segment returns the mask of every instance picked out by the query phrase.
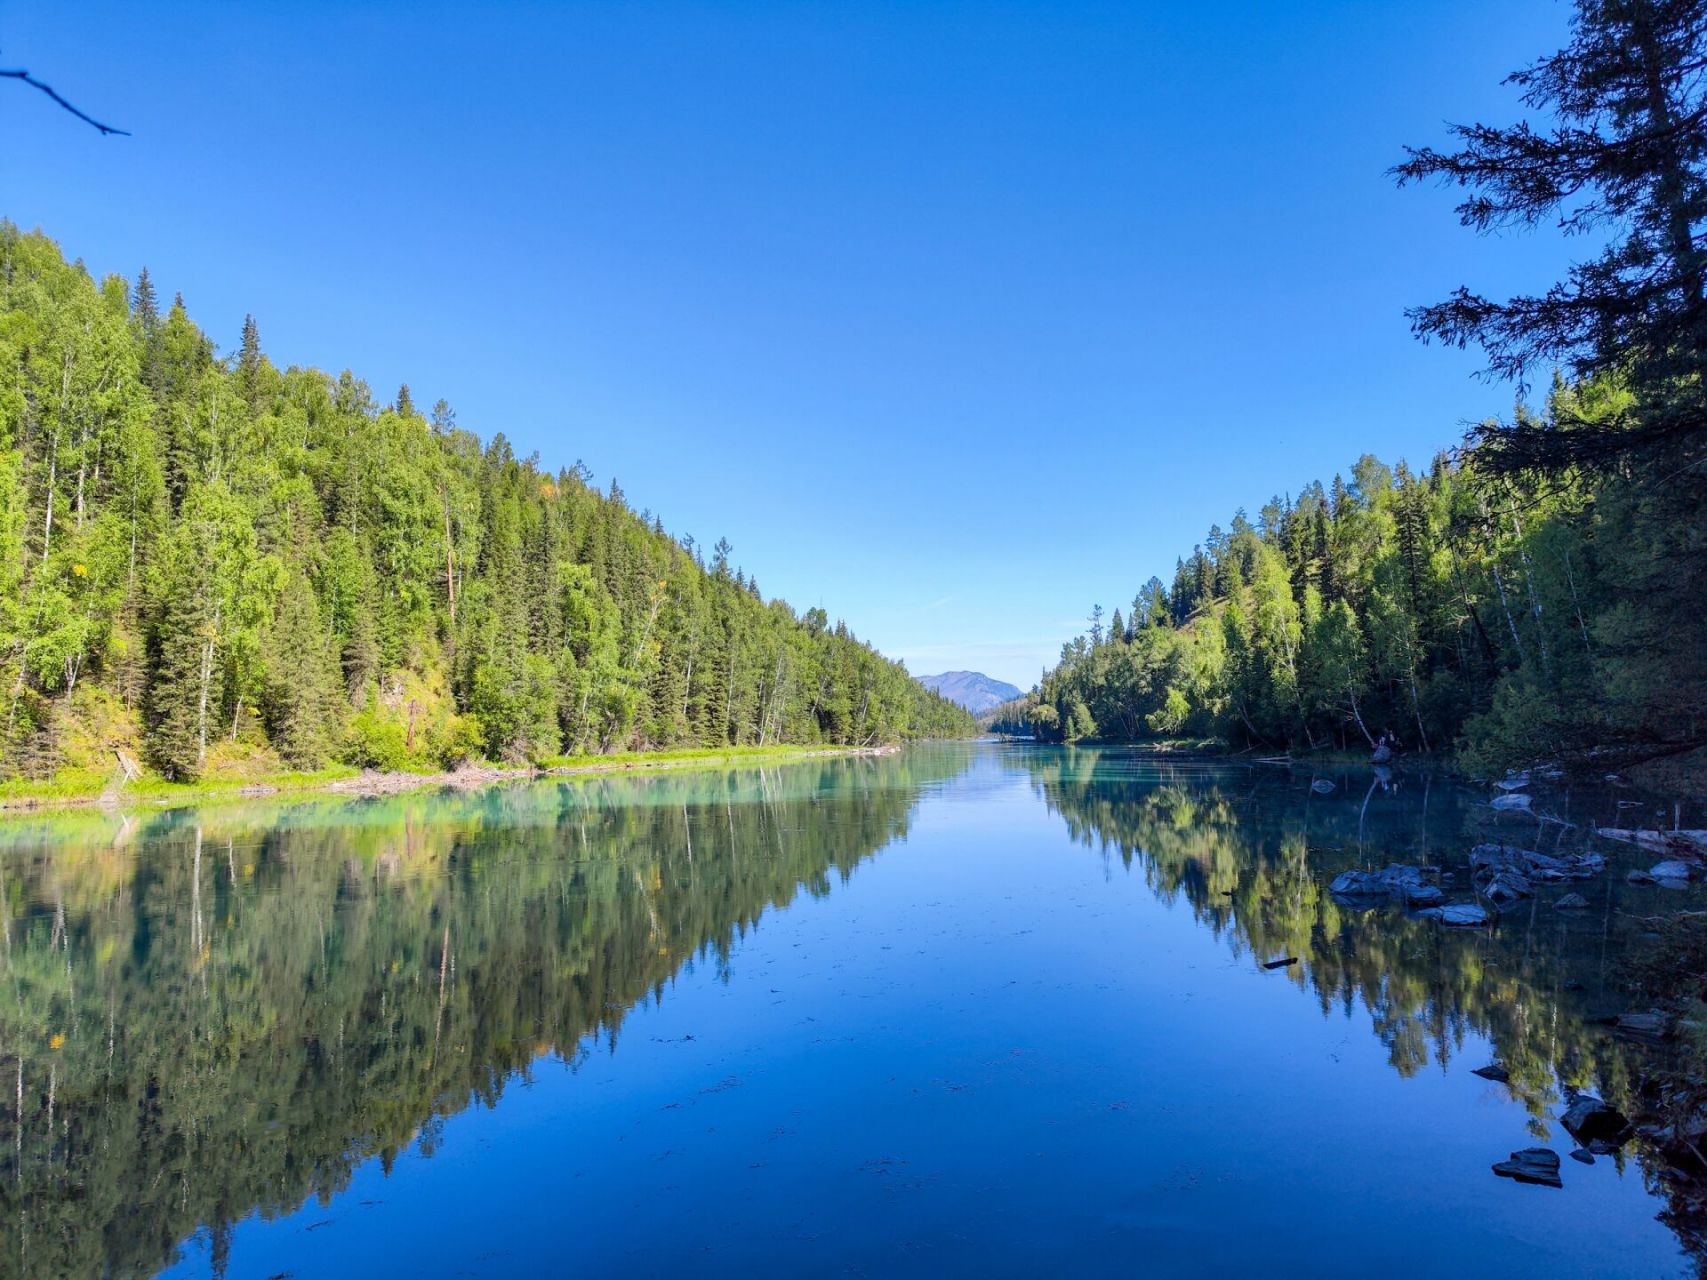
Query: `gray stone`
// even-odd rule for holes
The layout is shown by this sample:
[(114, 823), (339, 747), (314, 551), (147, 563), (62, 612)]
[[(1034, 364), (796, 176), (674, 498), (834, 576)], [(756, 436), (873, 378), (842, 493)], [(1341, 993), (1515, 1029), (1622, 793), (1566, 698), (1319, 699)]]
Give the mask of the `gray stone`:
[(1472, 1074), (1497, 1083), (1509, 1083), (1509, 1072), (1501, 1064), (1493, 1063), (1483, 1067), (1473, 1069)]
[(1329, 892), (1337, 898), (1366, 902), (1393, 899), (1405, 902), (1413, 894), (1426, 888), (1425, 874), (1420, 867), (1402, 865), (1391, 865), (1380, 871), (1351, 870), (1342, 873), (1330, 883)]
[(1504, 812), (1529, 812), (1532, 803), (1531, 798), (1525, 793), (1515, 792), (1497, 796), (1490, 802), (1493, 809)]
[(1587, 899), (1580, 894), (1572, 892), (1564, 895), (1553, 904), (1556, 909), (1567, 910), (1579, 910), (1588, 908), (1590, 904)]
[(1630, 1012), (1616, 1016), (1613, 1026), (1616, 1033), (1636, 1039), (1662, 1040), (1668, 1037), (1671, 1031), (1671, 1021), (1668, 1015), (1658, 1009), (1644, 1012)]
[(1591, 1141), (1618, 1142), (1627, 1137), (1630, 1131), (1630, 1124), (1624, 1115), (1598, 1098), (1584, 1094), (1574, 1099), (1560, 1118), (1561, 1123), (1579, 1143), (1585, 1145)]
[(1479, 886), (1484, 896), (1497, 907), (1507, 906), (1531, 895), (1532, 889), (1527, 878), (1514, 869), (1504, 868), (1495, 873)]
[(1488, 924), (1490, 917), (1485, 908), (1476, 903), (1458, 903), (1427, 908), (1417, 913), (1421, 917), (1437, 920), (1445, 925), (1453, 927), (1476, 927)]
[(1323, 778), (1316, 778), (1311, 784), (1311, 789), (1315, 794), (1324, 795), (1331, 794), (1335, 789), (1335, 784), (1330, 780)]
[(1547, 1148), (1529, 1148), (1512, 1152), (1509, 1160), (1494, 1164), (1492, 1168), (1496, 1175), (1513, 1179), (1519, 1182), (1556, 1187), (1562, 1187), (1559, 1155)]
[(1679, 860), (1668, 860), (1657, 863), (1649, 869), (1648, 874), (1658, 881), (1687, 881), (1691, 878), (1693, 869), (1690, 864)]
[(1586, 1149), (1580, 1148), (1570, 1151), (1571, 1158), (1584, 1164), (1591, 1165), (1595, 1163), (1595, 1155)]

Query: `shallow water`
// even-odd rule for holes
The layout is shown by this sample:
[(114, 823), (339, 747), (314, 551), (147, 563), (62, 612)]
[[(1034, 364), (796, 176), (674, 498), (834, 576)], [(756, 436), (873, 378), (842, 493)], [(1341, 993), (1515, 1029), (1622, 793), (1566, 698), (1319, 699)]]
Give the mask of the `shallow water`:
[[(1489, 836), (1544, 849), (1585, 846), (1585, 823), (1633, 822), (1612, 793), (1536, 792), (1537, 807), (1563, 823), (1493, 814), (1485, 793), (1432, 777), (1343, 769), (1328, 796), (1311, 793), (1312, 774), (1257, 767), (1167, 765), (1131, 752), (960, 745), (919, 747), (894, 757), (140, 816), (72, 815), (0, 828), (5, 988), (0, 1001), (0, 1276), (141, 1275), (263, 1277), (606, 1274), (1652, 1276), (1693, 1274), (1639, 1156), (1563, 1163), (1563, 1190), (1495, 1179), (1488, 1166), (1522, 1146), (1574, 1147), (1554, 1118), (1576, 1086), (1620, 1102), (1633, 1054), (1589, 1018), (1619, 1008), (1614, 984), (1631, 917), (1679, 898), (1624, 884), (1623, 869), (1654, 860), (1612, 844), (1613, 871), (1589, 884), (1548, 888), (1487, 931), (1451, 932), (1390, 910), (1358, 914), (1335, 905), (1324, 886), (1337, 870), (1400, 861), (1454, 863)], [(1470, 1073), (1496, 1057), (1513, 1072), (1510, 1089)], [(1571, 888), (1590, 898), (1589, 911), (1556, 912), (1549, 902)]]

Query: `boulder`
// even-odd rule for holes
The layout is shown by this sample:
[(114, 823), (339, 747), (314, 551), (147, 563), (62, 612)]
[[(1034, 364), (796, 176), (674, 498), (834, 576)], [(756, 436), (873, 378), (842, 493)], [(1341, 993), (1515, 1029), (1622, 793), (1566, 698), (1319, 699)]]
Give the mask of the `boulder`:
[(1586, 1149), (1580, 1148), (1570, 1151), (1570, 1156), (1581, 1163), (1591, 1165), (1595, 1163), (1595, 1155)]
[(1493, 809), (1504, 812), (1530, 812), (1532, 802), (1531, 797), (1524, 793), (1514, 792), (1497, 796), (1490, 802)]
[(1482, 1078), (1499, 1083), (1508, 1083), (1510, 1078), (1508, 1070), (1496, 1062), (1480, 1068), (1473, 1069), (1472, 1073)]
[(1562, 1187), (1562, 1181), (1559, 1175), (1560, 1159), (1556, 1153), (1547, 1148), (1530, 1148), (1512, 1152), (1509, 1160), (1494, 1164), (1492, 1168), (1496, 1175), (1513, 1179), (1519, 1182), (1556, 1187)]
[(1577, 1096), (1560, 1117), (1560, 1122), (1579, 1144), (1585, 1146), (1592, 1141), (1619, 1143), (1628, 1138), (1631, 1131), (1630, 1123), (1622, 1113), (1592, 1095), (1583, 1094)]
[(1311, 791), (1316, 794), (1321, 795), (1331, 794), (1335, 789), (1335, 784), (1330, 780), (1323, 778), (1317, 778), (1311, 782)]
[(1564, 895), (1553, 904), (1555, 909), (1566, 910), (1579, 910), (1588, 908), (1590, 904), (1587, 899), (1580, 894), (1572, 892)]
[(1425, 883), (1426, 873), (1419, 867), (1395, 864), (1378, 871), (1351, 870), (1342, 873), (1330, 883), (1329, 891), (1335, 898), (1366, 903), (1384, 900), (1408, 901), (1412, 896), (1431, 888)]
[(1385, 744), (1380, 744), (1374, 748), (1371, 759), (1374, 764), (1380, 765), (1390, 763), (1394, 757), (1392, 749)]
[(1690, 864), (1679, 860), (1667, 860), (1654, 864), (1647, 873), (1657, 881), (1688, 881), (1692, 876), (1693, 869)]
[(1404, 896), (1406, 905), (1415, 908), (1438, 906), (1444, 902), (1445, 895), (1441, 889), (1436, 886), (1426, 884), (1407, 889)]
[(1497, 907), (1508, 906), (1531, 895), (1532, 889), (1529, 880), (1515, 869), (1503, 868), (1478, 885), (1482, 894)]

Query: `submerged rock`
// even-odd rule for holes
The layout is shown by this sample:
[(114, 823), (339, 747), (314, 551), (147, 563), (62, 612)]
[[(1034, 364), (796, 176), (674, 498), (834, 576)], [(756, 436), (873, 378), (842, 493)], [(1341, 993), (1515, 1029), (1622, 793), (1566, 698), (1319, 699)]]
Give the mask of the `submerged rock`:
[(1376, 746), (1372, 752), (1372, 762), (1377, 765), (1388, 764), (1394, 759), (1394, 753), (1389, 746), (1384, 743)]
[(1472, 873), (1481, 876), (1490, 876), (1502, 870), (1513, 870), (1528, 878), (1546, 881), (1559, 881), (1589, 879), (1605, 871), (1606, 863), (1604, 856), (1592, 853), (1567, 855), (1546, 854), (1499, 844), (1485, 843), (1474, 847), (1469, 856)]
[(1570, 1151), (1571, 1158), (1585, 1164), (1591, 1165), (1595, 1163), (1595, 1155), (1586, 1149), (1580, 1148)]
[(1556, 1187), (1562, 1187), (1562, 1181), (1559, 1175), (1560, 1159), (1556, 1153), (1547, 1148), (1530, 1148), (1512, 1152), (1509, 1160), (1494, 1164), (1492, 1168), (1496, 1175), (1513, 1179), (1519, 1182)]
[(1590, 903), (1580, 894), (1572, 892), (1564, 895), (1553, 904), (1555, 909), (1566, 910), (1577, 910), (1589, 908)]
[(1420, 917), (1437, 920), (1445, 925), (1453, 927), (1476, 927), (1488, 924), (1490, 917), (1486, 909), (1475, 903), (1457, 903), (1423, 909), (1417, 913)]
[(1323, 778), (1317, 778), (1311, 782), (1311, 791), (1316, 794), (1323, 795), (1331, 794), (1335, 789), (1335, 784), (1330, 780)]
[(1380, 871), (1351, 870), (1342, 873), (1330, 883), (1329, 892), (1336, 898), (1364, 904), (1390, 899), (1407, 902), (1419, 899), (1427, 900), (1430, 894), (1438, 896), (1439, 891), (1426, 883), (1426, 874), (1421, 867), (1393, 864)]
[(1483, 1067), (1474, 1069), (1472, 1073), (1482, 1078), (1499, 1083), (1508, 1083), (1510, 1078), (1508, 1070), (1502, 1065), (1498, 1063), (1493, 1063)]
[(1631, 1012), (1618, 1015), (1613, 1021), (1614, 1033), (1636, 1039), (1665, 1040), (1671, 1033), (1671, 1018), (1661, 1010), (1650, 1010), (1643, 1012)]
[(1503, 868), (1479, 885), (1480, 890), (1487, 899), (1497, 907), (1507, 906), (1531, 895), (1532, 889), (1528, 878), (1512, 868)]
[(1526, 794), (1518, 792), (1512, 792), (1495, 797), (1490, 803), (1493, 809), (1504, 812), (1529, 812), (1532, 802), (1531, 797)]
[(1527, 771), (1509, 773), (1506, 778), (1497, 781), (1494, 785), (1503, 792), (1519, 791), (1527, 787), (1531, 781)]
[(1599, 1098), (1584, 1094), (1577, 1097), (1560, 1117), (1561, 1123), (1579, 1144), (1586, 1145), (1593, 1140), (1618, 1144), (1629, 1136), (1631, 1129), (1629, 1122), (1622, 1113), (1606, 1104)]
[(1648, 874), (1658, 882), (1673, 881), (1687, 882), (1692, 876), (1693, 870), (1690, 864), (1679, 860), (1668, 860), (1657, 863), (1649, 869)]

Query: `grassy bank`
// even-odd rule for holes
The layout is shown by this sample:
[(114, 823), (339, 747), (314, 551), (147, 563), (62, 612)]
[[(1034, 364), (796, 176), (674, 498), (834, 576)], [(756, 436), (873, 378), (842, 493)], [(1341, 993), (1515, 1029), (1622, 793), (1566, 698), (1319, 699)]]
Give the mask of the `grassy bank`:
[(346, 766), (311, 772), (242, 773), (207, 777), (194, 783), (175, 783), (151, 776), (128, 782), (88, 770), (64, 770), (49, 781), (13, 780), (0, 784), (0, 814), (99, 804), (125, 808), (198, 806), (230, 799), (324, 792), (353, 795), (389, 794), (439, 786), (471, 786), (544, 777), (767, 764), (813, 758), (881, 754), (897, 748), (800, 744), (558, 756), (524, 766), (471, 764), (453, 771), (432, 773), (362, 771)]

